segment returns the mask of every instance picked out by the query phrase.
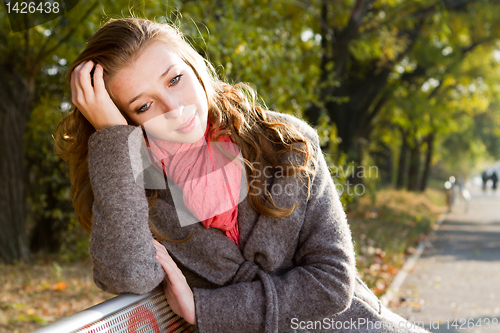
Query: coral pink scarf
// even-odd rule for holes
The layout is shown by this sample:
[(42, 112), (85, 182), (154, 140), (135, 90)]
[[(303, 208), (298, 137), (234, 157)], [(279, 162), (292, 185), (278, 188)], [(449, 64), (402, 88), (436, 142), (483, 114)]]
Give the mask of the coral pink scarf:
[[(165, 141), (149, 136), (148, 141), (148, 146), (153, 159), (152, 164), (171, 180), (182, 191), (184, 203), (191, 213), (207, 228), (212, 227), (221, 229), (239, 248), (239, 233), (237, 221), (238, 209), (238, 201), (240, 193), (241, 173), (240, 167), (209, 142), (208, 132), (212, 125), (207, 120), (207, 127), (204, 137), (194, 143), (182, 143)], [(221, 144), (223, 149), (233, 156), (238, 156), (240, 152), (237, 146), (233, 144), (229, 136), (225, 135), (217, 139), (228, 144)], [(219, 132), (215, 131), (214, 136)]]

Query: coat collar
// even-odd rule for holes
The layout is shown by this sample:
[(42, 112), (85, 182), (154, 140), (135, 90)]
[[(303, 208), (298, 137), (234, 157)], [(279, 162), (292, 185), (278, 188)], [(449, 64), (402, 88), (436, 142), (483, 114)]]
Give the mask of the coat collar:
[[(247, 261), (255, 263), (262, 269), (269, 272), (279, 269), (287, 256), (293, 255), (298, 243), (298, 236), (304, 220), (307, 206), (307, 182), (303, 183), (295, 176), (285, 178), (283, 174), (275, 173), (266, 179), (275, 204), (280, 207), (290, 208), (294, 203), (298, 205), (291, 215), (284, 217), (271, 217), (258, 214), (250, 205), (247, 196), (238, 204), (238, 222), (242, 251), (220, 229), (212, 228), (206, 228), (199, 222), (184, 227), (180, 226), (179, 219), (183, 220), (195, 217), (185, 208), (174, 207), (171, 191), (168, 187), (159, 193), (160, 199), (152, 209), (152, 223), (163, 235), (171, 239), (186, 239), (192, 232), (192, 236), (188, 241), (179, 243), (167, 241), (162, 242), (173, 258), (192, 271), (209, 281), (220, 286), (231, 282), (241, 266)], [(296, 153), (286, 153), (281, 160), (282, 163), (301, 163), (303, 158)], [(299, 128), (303, 125), (298, 120), (287, 115), (270, 112), (280, 118), (285, 117)]]
[(186, 209), (179, 209), (175, 210), (169, 189), (161, 191), (160, 198), (155, 206), (153, 216), (161, 218), (153, 224), (167, 237), (171, 239), (186, 239), (192, 232), (192, 236), (188, 241), (180, 243), (165, 241), (163, 243), (171, 255), (184, 266), (212, 283), (221, 286), (230, 282), (243, 264), (247, 261), (253, 262), (269, 273), (279, 268), (292, 248), (294, 250), (298, 241), (298, 236), (305, 214), (307, 193), (303, 184), (295, 177), (272, 177), (269, 183), (275, 204), (280, 207), (291, 207), (295, 202), (299, 206), (287, 217), (271, 217), (258, 214), (250, 205), (247, 196), (238, 204), (238, 224), (240, 232), (242, 251), (220, 229), (212, 228), (206, 228), (199, 222), (184, 227), (180, 226), (179, 219), (185, 219), (193, 215)]

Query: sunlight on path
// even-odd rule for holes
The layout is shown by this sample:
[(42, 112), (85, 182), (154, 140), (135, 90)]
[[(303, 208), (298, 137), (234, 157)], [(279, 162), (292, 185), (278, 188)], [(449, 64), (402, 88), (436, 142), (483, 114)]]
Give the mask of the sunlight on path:
[(454, 206), (453, 211), (447, 215), (439, 230), (426, 244), (426, 249), (413, 270), (406, 279), (399, 293), (400, 301), (394, 311), (411, 321), (419, 322), (432, 332), (500, 332), (500, 193), (482, 193), (479, 188), (471, 188), (472, 198), (467, 213), (463, 204)]

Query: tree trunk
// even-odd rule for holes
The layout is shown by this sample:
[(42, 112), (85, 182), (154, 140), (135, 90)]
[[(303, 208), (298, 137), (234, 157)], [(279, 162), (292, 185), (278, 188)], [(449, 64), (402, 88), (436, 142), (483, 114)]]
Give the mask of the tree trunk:
[(381, 141), (377, 141), (375, 149), (369, 152), (369, 155), (372, 156), (374, 165), (376, 167), (376, 171), (375, 175), (371, 172), (370, 165), (367, 169), (367, 173), (372, 175), (371, 176), (379, 179), (381, 184), (387, 185), (391, 185), (393, 181), (392, 177), (394, 173), (393, 156), (392, 150), (386, 144)]
[[(30, 235), (29, 243), (31, 252), (34, 253), (44, 250), (50, 253), (56, 253), (59, 249), (61, 245), (61, 233), (63, 229), (62, 223), (57, 223), (57, 220), (51, 216), (46, 216), (46, 214), (40, 214), (43, 216), (36, 216), (35, 225)], [(47, 206), (53, 209), (58, 206), (56, 194), (57, 192), (53, 191), (52, 193), (47, 193)], [(52, 190), (49, 186), (49, 191)]]
[(419, 190), (423, 192), (424, 191), (426, 190), (427, 185), (430, 172), (431, 162), (432, 161), (433, 147), (435, 138), (435, 134), (431, 132), (427, 137), (425, 141), (427, 146), (426, 155), (423, 174), (422, 173), (422, 177)]
[(354, 151), (354, 153), (348, 154), (348, 158), (347, 162), (353, 162), (354, 166), (354, 171), (350, 177), (349, 176), (349, 181), (352, 186), (355, 186), (359, 184), (363, 184), (363, 177), (366, 177), (365, 172), (362, 172), (362, 166), (364, 151), (368, 140), (358, 139), (354, 145), (354, 149), (350, 152)]
[(410, 162), (408, 172), (408, 185), (407, 187), (408, 191), (416, 191), (418, 188), (418, 179), (420, 168), (420, 143), (415, 140), (414, 145), (410, 151)]
[(396, 183), (396, 187), (397, 189), (401, 189), (405, 187), (405, 177), (407, 173), (407, 156), (409, 145), (408, 147), (407, 138), (407, 133), (403, 130), (401, 130), (402, 138), (402, 142), (400, 150), (398, 165), (398, 171)]
[(13, 68), (0, 63), (0, 70), (3, 74), (0, 83), (0, 129), (0, 146), (3, 152), (0, 163), (0, 257), (7, 263), (12, 263), (19, 260), (26, 261), (30, 259), (25, 221), (25, 208), (26, 176), (24, 162), (24, 149), (23, 138), (33, 97), (33, 87), (15, 73)]
[[(324, 23), (321, 27), (321, 33), (320, 50), (321, 61), (319, 66), (320, 72), (320, 82), (326, 82), (328, 79), (329, 70), (327, 69), (327, 65), (330, 59), (330, 53), (328, 49), (329, 45), (328, 40), (332, 38), (331, 33), (325, 26), (328, 18), (328, 7), (326, 1), (321, 1), (321, 19)], [(320, 105), (313, 103), (310, 107), (305, 110), (304, 114), (308, 120), (314, 127), (319, 125), (319, 121), (321, 114), (321, 109)], [(325, 87), (321, 87), (319, 93), (320, 97), (325, 95)]]

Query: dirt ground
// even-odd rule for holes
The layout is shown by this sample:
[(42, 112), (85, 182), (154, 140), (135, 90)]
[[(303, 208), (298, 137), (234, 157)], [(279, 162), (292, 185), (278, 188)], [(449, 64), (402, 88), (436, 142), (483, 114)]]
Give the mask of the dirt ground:
[(51, 262), (38, 259), (32, 264), (0, 265), (0, 333), (20, 333), (29, 332), (113, 297), (113, 295), (104, 292), (97, 288), (92, 279), (92, 267), (88, 262), (66, 263)]

